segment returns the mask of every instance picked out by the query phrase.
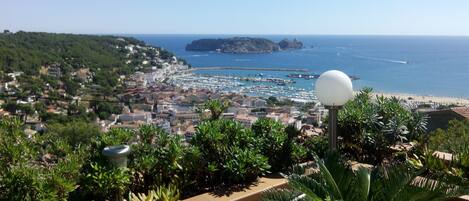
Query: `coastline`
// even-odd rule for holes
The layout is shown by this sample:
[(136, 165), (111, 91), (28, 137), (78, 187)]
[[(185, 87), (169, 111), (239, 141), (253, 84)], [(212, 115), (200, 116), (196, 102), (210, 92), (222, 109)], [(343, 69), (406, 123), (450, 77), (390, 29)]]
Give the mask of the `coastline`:
[(440, 96), (420, 95), (404, 93), (400, 93), (378, 92), (374, 92), (372, 93), (374, 97), (379, 96), (383, 96), (388, 98), (393, 97), (395, 97), (406, 101), (406, 102), (418, 104), (431, 104), (448, 105), (469, 106), (469, 98), (454, 97), (444, 96)]
[[(213, 91), (239, 93), (250, 96), (261, 97), (265, 97), (274, 96), (278, 98), (285, 98), (302, 102), (312, 101), (316, 99), (313, 91), (292, 87), (285, 84), (273, 82), (276, 79), (266, 80), (260, 78), (246, 79), (242, 79), (242, 76), (233, 76), (211, 75), (189, 73), (185, 73), (175, 76), (171, 76), (169, 82), (183, 88), (199, 88), (208, 89)], [(402, 92), (372, 92), (373, 99), (377, 96), (383, 96), (388, 98), (395, 97), (405, 101), (408, 104), (415, 106), (428, 104), (437, 107), (440, 105), (449, 106), (449, 105), (462, 106), (469, 106), (469, 98), (445, 96), (421, 95)], [(353, 93), (358, 94), (358, 90)]]

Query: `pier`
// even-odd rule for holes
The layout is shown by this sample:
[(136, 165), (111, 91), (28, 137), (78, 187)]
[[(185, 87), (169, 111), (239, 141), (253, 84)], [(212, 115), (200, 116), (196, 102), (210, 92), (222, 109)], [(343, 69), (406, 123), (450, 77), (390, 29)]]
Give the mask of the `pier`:
[(223, 67), (215, 66), (213, 67), (197, 67), (189, 69), (188, 70), (188, 71), (205, 70), (243, 70), (262, 71), (277, 71), (296, 72), (310, 72), (310, 70), (309, 69), (301, 68), (280, 68), (274, 67), (270, 68), (250, 67)]

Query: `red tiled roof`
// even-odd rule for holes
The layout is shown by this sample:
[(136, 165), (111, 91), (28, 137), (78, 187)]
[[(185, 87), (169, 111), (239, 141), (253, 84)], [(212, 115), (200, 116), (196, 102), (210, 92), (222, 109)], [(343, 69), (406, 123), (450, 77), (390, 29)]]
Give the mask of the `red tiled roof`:
[(467, 119), (469, 119), (469, 107), (454, 107), (456, 108), (452, 108), (451, 110), (458, 114)]

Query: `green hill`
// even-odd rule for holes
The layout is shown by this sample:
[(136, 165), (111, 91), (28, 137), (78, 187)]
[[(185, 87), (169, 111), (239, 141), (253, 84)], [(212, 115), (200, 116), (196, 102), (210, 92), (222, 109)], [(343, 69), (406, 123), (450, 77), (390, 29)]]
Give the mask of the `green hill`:
[[(98, 94), (110, 95), (116, 89), (120, 75), (128, 75), (138, 70), (151, 67), (161, 67), (163, 63), (172, 61), (174, 55), (170, 52), (160, 48), (148, 46), (144, 42), (129, 37), (86, 35), (27, 32), (21, 32), (14, 33), (0, 33), (0, 83), (8, 82), (11, 78), (6, 74), (19, 71), (24, 72), (18, 78), (20, 86), (19, 94), (41, 94), (50, 86), (55, 89), (59, 87), (65, 90), (68, 94), (79, 95), (80, 84), (98, 90)], [(91, 82), (78, 79), (75, 75), (83, 69), (87, 70), (92, 78)], [(182, 58), (178, 60), (186, 64)]]
[(67, 34), (40, 33), (24, 32), (18, 32), (13, 34), (0, 34), (0, 70), (5, 72), (22, 71), (28, 74), (36, 74), (40, 66), (55, 63), (60, 63), (65, 68), (77, 68), (83, 66), (93, 69), (100, 68), (124, 67), (126, 50), (122, 48), (115, 47), (122, 47), (128, 44), (141, 45), (145, 43), (132, 38), (125, 38), (125, 40), (117, 40), (119, 37), (109, 36), (81, 35)]

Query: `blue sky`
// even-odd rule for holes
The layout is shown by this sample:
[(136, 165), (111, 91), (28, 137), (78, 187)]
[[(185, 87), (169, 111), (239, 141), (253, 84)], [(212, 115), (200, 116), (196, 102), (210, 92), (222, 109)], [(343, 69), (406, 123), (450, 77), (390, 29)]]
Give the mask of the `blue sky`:
[(78, 0), (74, 1), (64, 0), (1, 0), (0, 5), (0, 29), (55, 32), (80, 33), (133, 33), (156, 34), (374, 34), (397, 35), (469, 35), (469, 0), (289, 0), (133, 0)]

